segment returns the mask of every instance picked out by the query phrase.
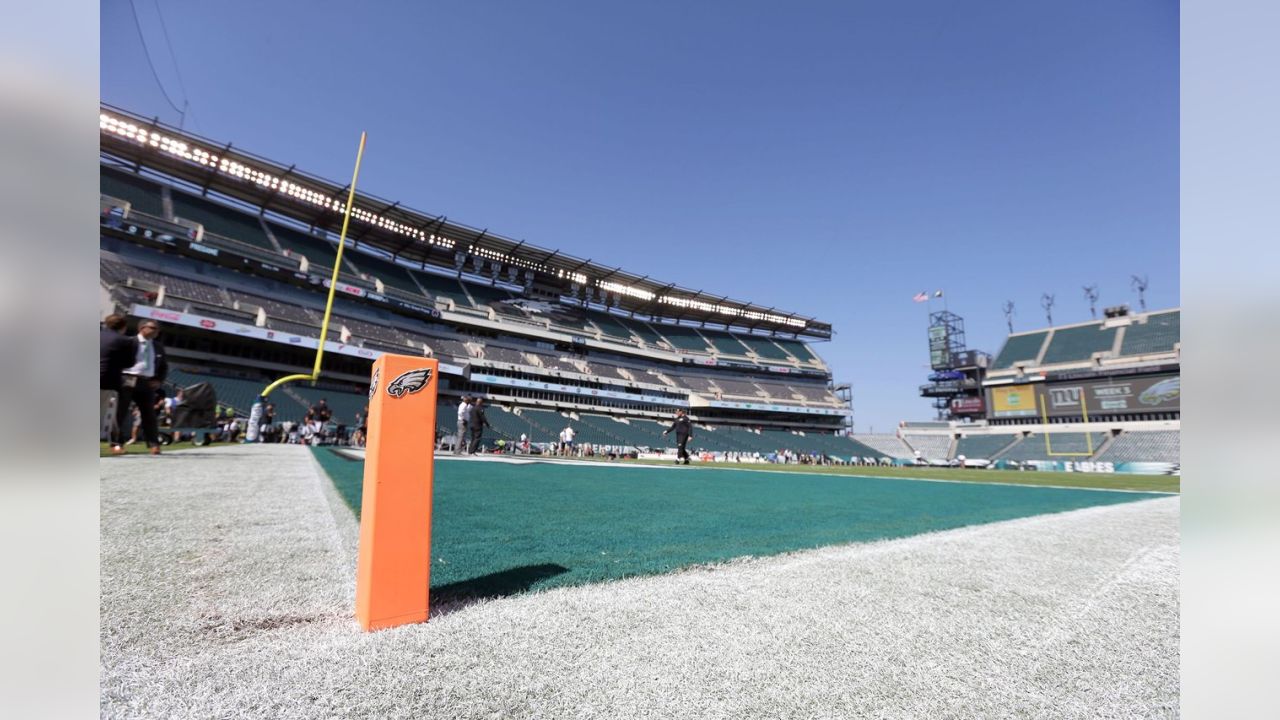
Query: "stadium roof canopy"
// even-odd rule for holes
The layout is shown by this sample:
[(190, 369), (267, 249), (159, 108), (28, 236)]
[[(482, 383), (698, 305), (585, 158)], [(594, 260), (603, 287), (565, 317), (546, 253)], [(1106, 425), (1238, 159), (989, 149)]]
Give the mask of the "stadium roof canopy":
[[(348, 235), (357, 244), (376, 248), (412, 263), (460, 270), (470, 263), (485, 263), (496, 275), (522, 276), (541, 285), (553, 285), (570, 295), (602, 302), (624, 312), (675, 320), (816, 338), (830, 338), (832, 326), (812, 318), (664, 282), (471, 227), (363, 192), (357, 192)], [(235, 148), (229, 143), (219, 143), (103, 103), (100, 108), (100, 153), (131, 165), (135, 171), (147, 171), (182, 181), (205, 194), (212, 192), (312, 227), (334, 231), (340, 226), (350, 185), (341, 185)]]

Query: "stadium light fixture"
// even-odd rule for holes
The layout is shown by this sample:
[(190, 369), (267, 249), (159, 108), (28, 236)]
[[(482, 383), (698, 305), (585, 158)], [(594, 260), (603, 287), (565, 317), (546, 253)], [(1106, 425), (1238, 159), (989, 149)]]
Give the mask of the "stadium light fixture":
[(639, 288), (623, 284), (610, 281), (601, 281), (596, 284), (603, 290), (648, 301), (654, 299), (656, 293)]
[[(153, 148), (164, 154), (201, 166), (211, 168), (224, 176), (280, 192), (298, 201), (341, 214), (345, 207), (343, 200), (297, 182), (287, 180), (270, 172), (217, 155), (217, 151), (202, 147), (159, 131), (151, 130), (107, 112), (100, 112), (100, 132)], [(433, 233), (432, 234), (355, 205), (350, 213), (359, 221), (395, 234), (413, 238), (429, 244), (449, 249), (457, 245), (453, 239)]]
[(580, 273), (567, 271), (563, 269), (559, 269), (557, 272), (557, 277), (561, 279), (567, 279), (574, 283), (581, 285), (587, 284), (588, 280), (587, 275)]
[[(100, 133), (152, 148), (162, 154), (206, 168), (225, 177), (274, 191), (296, 201), (334, 213), (344, 213), (345, 204), (342, 198), (251, 165), (246, 162), (221, 156), (219, 149), (203, 147), (196, 142), (142, 126), (128, 119), (104, 110), (100, 112)], [(721, 315), (772, 323), (800, 329), (809, 327), (807, 321), (767, 311), (760, 311), (672, 295), (660, 295), (636, 286), (599, 279), (594, 285), (599, 288), (598, 298), (609, 291), (619, 298), (628, 297)], [(412, 226), (355, 204), (349, 214), (361, 223), (445, 249), (453, 249), (466, 256), (466, 251), (453, 239), (439, 233), (443, 218), (435, 226), (436, 232)], [(581, 287), (592, 285), (589, 277), (578, 270), (553, 269), (545, 262), (556, 256), (554, 252), (539, 262), (515, 255), (473, 245), (469, 249), (478, 274), (483, 267), (483, 258), (500, 264), (555, 274), (558, 278), (576, 283)], [(455, 257), (455, 268), (461, 271), (465, 262)], [(525, 285), (530, 286), (533, 279), (526, 274)]]
[(659, 302), (681, 308), (700, 310), (709, 313), (741, 317), (801, 328), (807, 327), (807, 323), (803, 320), (772, 313), (749, 310), (742, 308), (708, 302), (675, 296), (666, 295), (658, 298)]

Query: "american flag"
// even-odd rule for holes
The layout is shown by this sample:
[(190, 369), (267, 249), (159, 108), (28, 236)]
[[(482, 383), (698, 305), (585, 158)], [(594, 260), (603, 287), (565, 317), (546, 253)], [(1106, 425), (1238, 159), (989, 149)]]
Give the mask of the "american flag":
[(917, 303), (925, 302), (929, 299), (928, 292), (920, 292), (913, 296), (913, 301)]

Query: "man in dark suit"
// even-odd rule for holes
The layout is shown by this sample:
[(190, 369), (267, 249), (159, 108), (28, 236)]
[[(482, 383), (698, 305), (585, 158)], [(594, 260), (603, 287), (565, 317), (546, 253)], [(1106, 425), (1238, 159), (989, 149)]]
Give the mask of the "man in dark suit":
[(136, 350), (133, 363), (123, 371), (117, 414), (118, 430), (122, 438), (130, 404), (137, 404), (139, 411), (142, 432), (153, 456), (161, 452), (155, 412), (155, 389), (160, 387), (167, 374), (167, 360), (163, 345), (158, 341), (159, 325), (153, 320), (142, 320), (135, 340)]
[(471, 439), (469, 450), (470, 454), (475, 454), (479, 452), (484, 428), (490, 426), (485, 416), (483, 398), (478, 397), (474, 399), (471, 411), (471, 417), (468, 425), (470, 429)]
[[(137, 348), (135, 339), (124, 335), (127, 325), (127, 320), (123, 315), (113, 314), (106, 317), (100, 330), (100, 425), (107, 422), (108, 408), (114, 399), (118, 402), (123, 370), (133, 365), (136, 359)], [(109, 423), (108, 435), (113, 454), (124, 454), (117, 418), (112, 418)]]
[(692, 437), (692, 424), (684, 409), (680, 408), (676, 411), (677, 415), (671, 427), (663, 432), (664, 436), (675, 430), (677, 440), (677, 459), (676, 464), (681, 464), (682, 459), (685, 465), (690, 464), (690, 457), (687, 448), (687, 443)]

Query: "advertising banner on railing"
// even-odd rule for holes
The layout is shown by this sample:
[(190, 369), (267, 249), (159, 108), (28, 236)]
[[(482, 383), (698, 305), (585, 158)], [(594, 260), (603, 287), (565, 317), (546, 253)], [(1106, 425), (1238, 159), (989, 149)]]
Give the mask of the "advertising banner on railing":
[(1082, 461), (1029, 461), (1029, 465), (1033, 466), (1037, 471), (1054, 472), (1117, 473), (1156, 475), (1180, 475), (1180, 464), (1167, 462), (1126, 462), (1116, 463), (1105, 461), (1096, 461), (1084, 460)]
[(831, 408), (815, 408), (799, 406), (793, 406), (764, 403), (712, 400), (707, 402), (707, 406), (713, 407), (790, 413), (835, 416), (845, 416), (850, 410)]
[[(339, 281), (334, 287), (339, 292), (359, 297), (364, 297), (368, 293), (365, 289), (351, 284)], [(326, 288), (331, 287), (331, 282), (329, 278), (318, 276), (312, 276), (311, 282), (321, 285)]]
[(538, 381), (479, 373), (473, 371), (470, 376), (472, 382), (537, 390), (543, 390), (589, 397), (600, 397), (680, 407), (687, 407), (689, 403), (682, 399), (652, 395), (628, 393), (610, 390), (590, 388), (551, 382)]
[[(153, 319), (163, 322), (298, 347), (313, 349), (318, 348), (318, 338), (309, 337), (221, 319), (209, 318), (194, 314), (134, 303), (129, 313), (136, 317)], [(381, 355), (382, 351), (326, 340), (325, 351), (372, 360)], [(440, 373), (458, 375), (463, 374), (463, 367), (440, 363)]]

